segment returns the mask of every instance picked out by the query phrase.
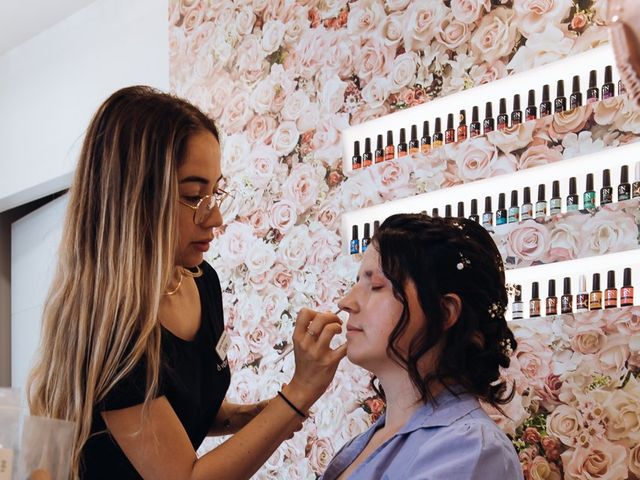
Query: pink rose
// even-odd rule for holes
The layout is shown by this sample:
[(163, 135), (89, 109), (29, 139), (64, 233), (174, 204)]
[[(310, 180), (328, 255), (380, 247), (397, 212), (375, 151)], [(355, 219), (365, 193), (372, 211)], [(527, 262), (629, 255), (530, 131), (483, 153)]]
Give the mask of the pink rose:
[(490, 132), (487, 136), (488, 140), (506, 154), (508, 154), (525, 147), (529, 145), (533, 139), (533, 133), (535, 126), (534, 122), (526, 122), (519, 125), (512, 126), (502, 131), (497, 131)]
[(505, 63), (499, 60), (497, 60), (490, 64), (485, 62), (477, 64), (477, 63), (472, 66), (469, 73), (475, 85), (479, 85), (489, 83), (507, 76), (507, 69)]
[(336, 72), (341, 79), (346, 80), (353, 74), (355, 62), (358, 57), (358, 51), (356, 47), (360, 45), (352, 40), (346, 30), (343, 29), (332, 32), (330, 47), (332, 54), (327, 59), (326, 65), (329, 71)]
[(600, 329), (596, 329), (589, 327), (577, 326), (571, 339), (571, 346), (574, 351), (584, 354), (593, 354), (599, 352), (605, 343), (606, 339), (604, 332)]
[(324, 57), (326, 54), (326, 48), (328, 41), (329, 35), (324, 27), (320, 27), (313, 29), (309, 29), (304, 32), (296, 44), (294, 49), (285, 61), (285, 70), (294, 71), (305, 79), (312, 79), (316, 74), (320, 66), (324, 64)]
[(243, 40), (237, 48), (236, 67), (241, 75), (248, 83), (253, 84), (259, 79), (263, 77), (268, 70), (268, 63), (262, 50), (259, 44), (258, 37), (254, 34), (248, 34)]
[(440, 24), (450, 11), (442, 2), (413, 2), (405, 14), (404, 39), (405, 51), (418, 51), (431, 42)]
[(606, 437), (608, 439), (627, 446), (632, 446), (640, 444), (640, 405), (637, 397), (621, 389), (618, 389), (611, 392), (599, 391), (597, 399), (601, 401), (602, 407), (606, 421)]
[(476, 58), (491, 63), (508, 55), (515, 45), (517, 34), (516, 25), (513, 19), (513, 11), (507, 8), (499, 7), (494, 10), (483, 18), (479, 26), (471, 38), (471, 48)]
[(250, 96), (250, 107), (258, 114), (265, 114), (272, 111), (272, 106), (275, 96), (276, 85), (273, 84), (267, 77), (256, 84), (252, 90)]
[(518, 170), (526, 169), (544, 165), (562, 160), (562, 154), (557, 148), (550, 148), (545, 144), (534, 145), (529, 148), (522, 154), (518, 160)]
[(374, 183), (377, 187), (375, 190), (382, 199), (387, 200), (391, 200), (397, 198), (402, 198), (411, 193), (410, 179), (411, 173), (411, 168), (408, 162), (404, 162), (397, 160), (388, 161), (378, 165), (370, 171)]
[(536, 456), (531, 463), (529, 471), (529, 478), (532, 480), (562, 480), (562, 477), (556, 466), (551, 464), (544, 457), (540, 456)]
[(504, 413), (499, 412), (496, 408), (489, 404), (481, 401), (481, 405), (483, 409), (501, 429), (506, 435), (516, 436), (516, 431), (525, 421), (530, 416), (523, 404), (523, 398), (521, 394), (516, 392), (512, 400), (508, 404), (500, 406)]
[(616, 116), (621, 109), (624, 102), (623, 97), (619, 96), (615, 96), (608, 99), (605, 99), (595, 104), (594, 115), (594, 120), (600, 125), (611, 125), (614, 121)]
[(380, 27), (379, 31), (383, 39), (385, 45), (389, 47), (397, 47), (402, 39), (403, 33), (403, 28), (404, 14), (397, 12), (385, 17)]
[(315, 204), (319, 193), (318, 188), (321, 181), (314, 168), (309, 164), (299, 163), (294, 166), (291, 171), (283, 186), (283, 196), (297, 206), (297, 213), (299, 214), (305, 211)]
[(458, 173), (461, 180), (466, 183), (489, 177), (491, 170), (491, 164), (497, 157), (496, 147), (490, 144), (485, 137), (477, 137), (455, 145), (456, 153), (451, 157), (455, 158), (458, 168)]
[(384, 400), (378, 397), (373, 397), (365, 400), (365, 408), (369, 413), (374, 414), (379, 414), (383, 413), (385, 409), (385, 405)]
[(360, 47), (359, 52), (359, 57), (356, 62), (357, 68), (357, 74), (362, 82), (368, 82), (374, 77), (386, 75), (391, 69), (395, 54), (395, 49), (386, 46), (381, 38), (375, 36), (368, 38)]
[(640, 110), (636, 106), (629, 96), (623, 96), (624, 103), (621, 109), (616, 116), (613, 127), (624, 132), (629, 132), (637, 135), (640, 134)]
[(234, 222), (226, 227), (224, 234), (220, 236), (218, 243), (217, 248), (227, 265), (233, 267), (238, 266), (243, 263), (250, 246), (254, 243), (255, 238), (252, 231), (251, 227), (245, 224)]
[(227, 100), (227, 102), (220, 121), (226, 133), (231, 134), (240, 132), (246, 125), (250, 119), (252, 114), (249, 104), (249, 96), (246, 90), (236, 89)]
[(530, 444), (537, 444), (541, 439), (540, 432), (536, 429), (532, 427), (527, 427), (529, 428), (526, 428), (522, 435), (522, 440), (527, 443)]
[[(546, 456), (549, 458), (552, 454), (560, 449), (560, 445), (559, 441), (555, 438), (551, 436), (546, 436), (541, 439), (541, 444)], [(555, 457), (551, 460), (557, 460)]]
[(546, 424), (548, 432), (562, 442), (565, 446), (573, 447), (576, 443), (577, 438), (583, 428), (584, 420), (580, 412), (570, 405), (560, 405), (547, 417)]
[(624, 309), (620, 310), (614, 309), (610, 310), (606, 310), (604, 315), (606, 324), (605, 329), (608, 333), (621, 333), (629, 337), (640, 334), (640, 312), (637, 308), (633, 308), (633, 310)]
[(223, 149), (224, 153), (223, 158), (223, 170), (227, 176), (233, 176), (241, 174), (245, 172), (250, 162), (249, 158), (250, 148), (246, 138), (241, 134), (235, 134), (227, 137), (223, 143)]
[(211, 102), (207, 111), (213, 118), (217, 119), (221, 117), (228, 100), (231, 96), (234, 88), (233, 82), (229, 74), (225, 71), (221, 71), (216, 76), (208, 87), (208, 95), (210, 96)]
[(456, 19), (453, 15), (449, 15), (440, 23), (439, 28), (435, 36), (438, 41), (444, 45), (447, 49), (454, 50), (464, 43), (466, 43), (470, 37), (470, 30), (467, 24)]
[(295, 121), (299, 118), (310, 103), (308, 94), (301, 90), (296, 90), (295, 92), (285, 98), (285, 102), (282, 111), (282, 120), (288, 120)]
[(331, 230), (336, 230), (339, 225), (339, 220), (341, 216), (341, 210), (338, 201), (334, 198), (324, 202), (319, 207), (317, 215), (318, 221), (326, 227)]
[(369, 173), (368, 175), (358, 175), (347, 179), (342, 185), (340, 190), (341, 196), (341, 201), (344, 211), (363, 208), (367, 206), (371, 206), (375, 201), (379, 200), (377, 193), (378, 187)]
[(568, 260), (577, 258), (580, 250), (581, 237), (580, 230), (583, 220), (577, 216), (569, 216), (561, 218), (551, 226), (550, 245), (548, 256), (549, 260), (555, 262)]
[(635, 445), (630, 451), (629, 458), (629, 471), (638, 477), (640, 477), (640, 444)]
[(230, 397), (233, 399), (245, 404), (257, 403), (259, 401), (258, 394), (259, 393), (255, 386), (258, 382), (258, 376), (253, 368), (243, 368), (236, 372), (234, 372), (232, 384), (229, 389)]
[(321, 118), (313, 138), (312, 145), (315, 151), (315, 159), (321, 161), (327, 166), (335, 168), (341, 163), (342, 157), (342, 153), (341, 132), (349, 127), (348, 118), (348, 114), (338, 114)]
[(266, 115), (254, 115), (247, 125), (245, 132), (247, 136), (246, 140), (250, 144), (262, 143), (271, 144), (271, 138), (276, 128), (276, 121), (272, 116)]
[(316, 474), (320, 474), (324, 473), (333, 457), (334, 452), (331, 440), (327, 438), (319, 438), (312, 443), (309, 451), (308, 460), (312, 469)]
[(408, 85), (412, 84), (415, 78), (417, 63), (417, 56), (412, 52), (408, 52), (397, 56), (393, 62), (392, 69), (389, 76), (389, 88), (391, 93), (397, 93)]
[(546, 226), (537, 222), (526, 221), (520, 224), (515, 227), (509, 232), (506, 240), (507, 244), (507, 252), (508, 256), (513, 257), (523, 262), (530, 263), (543, 260), (548, 251), (550, 243), (550, 237), (549, 232)]
[(524, 36), (528, 37), (533, 33), (542, 32), (547, 24), (552, 24), (559, 27), (561, 23), (567, 16), (573, 4), (572, 0), (514, 0), (514, 8), (516, 15), (516, 21), (518, 28)]
[(586, 447), (567, 451), (562, 454), (562, 459), (565, 472), (565, 479), (570, 480), (595, 480), (599, 479), (618, 480), (624, 480), (628, 478), (627, 461), (628, 456), (627, 451), (623, 446), (617, 445), (603, 439), (597, 439)]
[(624, 368), (630, 353), (629, 346), (629, 338), (622, 334), (615, 334), (606, 336), (606, 340), (598, 353), (598, 358), (602, 366), (605, 373), (612, 372), (616, 373), (622, 371)]
[(576, 13), (572, 19), (570, 24), (570, 28), (575, 31), (581, 32), (586, 26), (589, 20), (586, 14), (582, 13)]
[(587, 105), (555, 114), (552, 118), (549, 129), (549, 135), (554, 141), (562, 140), (566, 134), (579, 132), (584, 130), (591, 117), (592, 109), (592, 104)]
[(288, 293), (292, 280), (292, 274), (290, 270), (277, 261), (273, 268), (274, 273), (273, 280), (273, 284), (278, 288)]
[(307, 226), (303, 225), (299, 225), (292, 228), (290, 232), (283, 239), (279, 245), (278, 252), (278, 258), (280, 262), (291, 270), (298, 270), (305, 264), (308, 254), (308, 246), (311, 242)]
[(484, 10), (485, 12), (489, 12), (491, 8), (490, 0), (451, 0), (451, 9), (453, 14), (458, 21), (469, 24), (477, 21)]
[(335, 231), (331, 231), (319, 222), (313, 222), (309, 227), (310, 235), (313, 240), (309, 249), (309, 254), (307, 262), (309, 267), (315, 267), (322, 271), (330, 269), (336, 257), (340, 254), (341, 238)]
[(350, 10), (347, 22), (347, 31), (352, 36), (361, 35), (365, 33), (374, 31), (381, 23), (386, 15), (381, 0), (358, 0), (350, 4)]
[(524, 338), (518, 340), (518, 346), (515, 352), (515, 355), (520, 365), (524, 376), (528, 378), (532, 384), (540, 387), (551, 372), (552, 351), (538, 340), (533, 338)]
[(550, 374), (547, 377), (542, 388), (539, 392), (541, 396), (541, 405), (550, 411), (561, 403), (559, 400), (558, 396), (563, 384), (562, 380), (556, 375)]
[(203, 22), (204, 18), (204, 7), (201, 3), (194, 8), (190, 8), (186, 13), (184, 18), (182, 22), (182, 27), (187, 34), (195, 29)]
[(288, 199), (283, 199), (273, 204), (269, 213), (270, 223), (271, 227), (279, 231), (284, 234), (293, 228), (297, 220), (297, 215), (295, 203)]
[(274, 150), (279, 156), (285, 156), (292, 152), (298, 143), (300, 136), (295, 123), (291, 121), (285, 121), (280, 123), (280, 124), (273, 135), (271, 144)]

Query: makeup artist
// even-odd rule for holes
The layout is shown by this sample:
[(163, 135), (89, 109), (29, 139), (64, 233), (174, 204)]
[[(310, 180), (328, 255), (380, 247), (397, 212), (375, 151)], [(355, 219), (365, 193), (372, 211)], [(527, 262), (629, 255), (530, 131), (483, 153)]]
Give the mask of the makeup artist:
[[(292, 379), (271, 401), (249, 406), (233, 405), (224, 399), (230, 382), (220, 283), (214, 269), (202, 259), (216, 228), (223, 223), (219, 207), (227, 193), (221, 187), (222, 177), (218, 133), (212, 121), (194, 106), (182, 100), (146, 87), (131, 87), (117, 91), (101, 105), (87, 129), (71, 191), (56, 275), (46, 304), (39, 359), (30, 375), (28, 391), (31, 414), (73, 421), (76, 425), (72, 459), (73, 478), (100, 479), (245, 479), (254, 474), (284, 440), (300, 429), (310, 407), (325, 392), (347, 347), (332, 350), (328, 344), (341, 329), (339, 317), (306, 310), (300, 311), (293, 336), (296, 368)], [(199, 459), (195, 452), (207, 434), (232, 434), (232, 438)]]

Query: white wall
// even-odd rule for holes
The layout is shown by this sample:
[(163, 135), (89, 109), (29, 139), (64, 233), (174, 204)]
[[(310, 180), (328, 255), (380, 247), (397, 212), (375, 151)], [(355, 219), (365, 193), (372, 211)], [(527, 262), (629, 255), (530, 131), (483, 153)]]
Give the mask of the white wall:
[[(97, 107), (111, 93), (121, 87), (134, 84), (147, 84), (167, 91), (169, 86), (168, 25), (168, 0), (98, 0), (85, 8), (8, 52), (0, 56), (0, 212), (68, 187), (85, 128)], [(42, 309), (55, 261), (66, 200), (66, 196), (40, 209), (14, 224), (12, 230), (12, 386), (22, 386), (39, 339)]]
[(167, 91), (169, 86), (168, 31), (168, 0), (98, 0), (0, 57), (0, 212), (67, 187), (73, 171), (83, 132), (93, 112), (108, 95), (120, 87), (133, 84), (148, 84)]

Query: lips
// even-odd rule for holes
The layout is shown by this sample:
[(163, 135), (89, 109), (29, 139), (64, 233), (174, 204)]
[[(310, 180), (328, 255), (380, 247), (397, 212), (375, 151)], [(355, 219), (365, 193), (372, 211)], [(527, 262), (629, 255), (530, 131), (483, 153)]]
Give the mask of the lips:
[(210, 246), (210, 241), (202, 241), (200, 242), (193, 242), (194, 248), (199, 251), (204, 252), (208, 251), (208, 250)]
[(351, 325), (347, 325), (347, 329), (346, 327), (347, 333), (361, 332), (362, 330), (362, 329)]

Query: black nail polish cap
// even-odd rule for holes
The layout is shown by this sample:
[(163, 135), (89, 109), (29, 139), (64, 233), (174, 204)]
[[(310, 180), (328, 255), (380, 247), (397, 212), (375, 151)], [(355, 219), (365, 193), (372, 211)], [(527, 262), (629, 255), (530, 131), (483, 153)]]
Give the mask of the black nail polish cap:
[(610, 176), (610, 170), (608, 169), (604, 169), (603, 172), (603, 187), (608, 187), (611, 185)]
[(352, 228), (352, 239), (358, 239), (358, 227), (357, 225), (353, 225)]
[(607, 276), (607, 288), (610, 289), (614, 289), (615, 287), (615, 271), (613, 270), (609, 270)]
[(400, 131), (400, 136), (399, 134), (400, 139), (399, 143), (406, 143), (406, 135), (405, 128), (401, 128)]
[(535, 106), (535, 91), (534, 89), (530, 89), (528, 93), (528, 106)]
[(457, 207), (457, 216), (460, 217), (464, 217), (464, 203), (463, 201), (459, 201)]
[(577, 188), (576, 177), (571, 177), (569, 181), (569, 194), (571, 195), (575, 195), (577, 190)]
[(628, 183), (628, 176), (629, 178), (628, 170), (628, 166), (626, 165), (621, 166), (620, 183), (623, 184)]
[(492, 199), (490, 196), (486, 196), (485, 199), (485, 212), (491, 212), (492, 210)]
[(412, 125), (411, 128), (411, 140), (413, 141), (417, 140), (417, 127), (416, 125)]
[(424, 121), (423, 124), (423, 137), (427, 137), (431, 135), (430, 134), (429, 121)]
[(441, 131), (441, 118), (439, 117), (438, 116), (435, 120), (435, 131), (436, 133), (440, 133)]
[(522, 289), (521, 285), (516, 284), (514, 287), (515, 287), (514, 301), (517, 302), (521, 302), (522, 298)]
[(359, 156), (360, 154), (360, 143), (359, 141), (355, 141), (354, 144), (354, 156)]
[(552, 186), (552, 197), (555, 198), (559, 198), (560, 196), (560, 188), (559, 181), (555, 180), (557, 181), (553, 181)]
[(501, 98), (499, 102), (499, 113), (502, 114), (506, 114), (506, 100), (505, 98)]
[(500, 193), (499, 196), (498, 209), (503, 210), (505, 209), (505, 197), (506, 199), (505, 193)]
[(573, 78), (573, 82), (572, 89), (573, 93), (579, 93), (580, 91), (580, 77), (579, 75), (575, 75)]
[(448, 218), (452, 216), (452, 206), (449, 204), (448, 203), (445, 207), (445, 217)]
[(377, 144), (376, 148), (379, 150), (383, 149), (383, 136), (380, 134), (378, 134), (377, 137)]
[(511, 195), (511, 207), (517, 207), (518, 205), (518, 191), (516, 190), (512, 190)]
[(454, 127), (454, 115), (451, 113), (449, 113), (447, 119), (447, 129), (453, 129)]
[(533, 282), (532, 285), (532, 293), (531, 298), (534, 299), (538, 299), (539, 297), (539, 286), (538, 282)]
[(586, 179), (586, 191), (593, 191), (594, 189), (593, 184), (594, 186), (594, 178), (592, 173), (588, 173)]
[(478, 122), (479, 120), (479, 108), (476, 106), (475, 105), (472, 109), (472, 122)]
[(392, 130), (388, 130), (387, 133), (387, 145), (393, 145), (393, 134)]
[(471, 214), (473, 215), (477, 215), (477, 199), (472, 199), (471, 202)]
[(492, 111), (492, 103), (490, 102), (486, 102), (485, 109), (485, 116), (486, 118), (490, 118), (493, 116)]
[(556, 291), (555, 287), (556, 287), (555, 281), (554, 279), (550, 279), (548, 282), (548, 296), (551, 297), (555, 297), (556, 295)]
[(524, 187), (523, 195), (524, 199), (522, 203), (527, 204), (531, 203), (530, 196), (530, 187)]
[(628, 287), (632, 285), (631, 274), (631, 268), (626, 268), (624, 269), (623, 280), (623, 285), (624, 287)]
[(600, 289), (600, 274), (598, 273), (594, 273), (592, 279), (592, 290), (595, 291), (599, 291)]
[(364, 226), (364, 233), (363, 238), (370, 238), (370, 223), (365, 223)]
[(538, 202), (546, 201), (545, 200), (545, 184), (539, 184), (538, 189)]
[(557, 97), (564, 97), (564, 81), (562, 80), (558, 80), (557, 83)]
[(566, 277), (564, 278), (563, 293), (565, 295), (570, 295), (571, 293), (571, 279), (570, 277)]
[(596, 88), (597, 86), (597, 71), (595, 70), (591, 70), (589, 76), (589, 88)]
[(380, 223), (377, 219), (374, 223), (373, 227), (374, 235), (376, 234), (379, 228), (380, 224)]
[(439, 213), (438, 208), (433, 208), (432, 210), (432, 214), (431, 216), (435, 218), (435, 217), (439, 217)]
[(613, 66), (609, 65), (605, 67), (605, 83), (612, 83), (612, 67)]
[(520, 106), (520, 96), (519, 94), (515, 94), (513, 98), (513, 110), (515, 111), (519, 111), (521, 107)]
[(366, 138), (365, 140), (365, 144), (364, 151), (366, 153), (370, 153), (371, 151), (371, 140), (370, 138)]
[(547, 84), (546, 83), (543, 87), (542, 101), (544, 102), (548, 102), (549, 100), (549, 85)]

